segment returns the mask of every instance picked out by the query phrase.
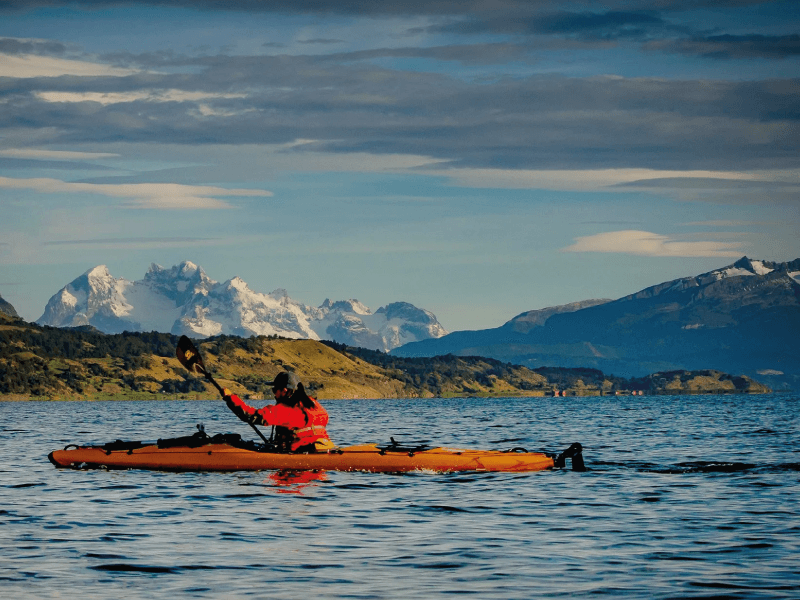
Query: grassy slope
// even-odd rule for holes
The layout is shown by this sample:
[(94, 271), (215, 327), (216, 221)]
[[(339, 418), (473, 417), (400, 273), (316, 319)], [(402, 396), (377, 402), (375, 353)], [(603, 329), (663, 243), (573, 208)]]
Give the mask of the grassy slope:
[[(592, 369), (543, 369), (535, 371), (489, 359), (447, 356), (430, 359), (402, 359), (367, 350), (308, 340), (218, 337), (199, 343), (208, 369), (220, 384), (245, 397), (271, 399), (268, 383), (281, 370), (297, 371), (312, 394), (322, 399), (430, 397), (435, 396), (541, 396), (560, 390), (572, 395), (612, 394), (619, 390), (642, 389), (649, 393), (674, 393), (767, 392), (766, 388), (749, 379), (733, 377), (715, 371), (667, 373), (631, 381), (609, 376)], [(201, 379), (186, 372), (174, 356), (175, 335), (153, 334), (106, 336), (97, 332), (73, 332), (49, 329), (0, 315), (0, 384), (9, 383), (0, 398), (7, 400), (48, 399), (113, 399), (216, 398), (218, 391)]]

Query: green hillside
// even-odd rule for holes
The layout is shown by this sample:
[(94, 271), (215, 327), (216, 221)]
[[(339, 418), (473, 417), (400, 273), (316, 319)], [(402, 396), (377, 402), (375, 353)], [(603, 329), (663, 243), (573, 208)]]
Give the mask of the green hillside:
[[(281, 370), (297, 371), (311, 393), (322, 399), (482, 396), (519, 396), (684, 393), (762, 393), (770, 390), (750, 379), (730, 376), (716, 371), (661, 373), (638, 379), (615, 378), (594, 369), (541, 368), (536, 370), (479, 357), (399, 358), (379, 352), (327, 342), (264, 337), (243, 338), (220, 336), (198, 342), (207, 366), (218, 382), (239, 394), (253, 399), (272, 398), (267, 383)], [(44, 327), (0, 314), (0, 397), (5, 400), (114, 399), (204, 399), (217, 397), (217, 392), (200, 378), (187, 372), (175, 358), (176, 336), (156, 332), (107, 335), (91, 328), (63, 329)]]

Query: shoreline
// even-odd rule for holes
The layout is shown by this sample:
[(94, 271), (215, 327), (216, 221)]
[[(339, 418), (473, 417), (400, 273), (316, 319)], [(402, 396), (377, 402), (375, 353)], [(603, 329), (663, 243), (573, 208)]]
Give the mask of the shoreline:
[[(724, 389), (707, 391), (666, 390), (641, 394), (619, 393), (610, 394), (596, 393), (567, 393), (556, 395), (544, 393), (524, 394), (466, 394), (435, 396), (374, 397), (318, 398), (323, 402), (358, 400), (395, 400), (399, 401), (465, 398), (606, 398), (626, 398), (631, 397), (640, 398), (670, 396), (755, 396), (790, 394), (793, 390), (772, 390), (765, 392), (752, 392)], [(201, 401), (222, 401), (217, 397), (201, 397), (201, 394), (189, 393), (185, 394), (111, 394), (88, 397), (33, 396), (18, 394), (0, 395), (0, 403), (5, 402), (118, 402), (125, 401), (148, 402)], [(251, 401), (270, 404), (273, 400), (251, 399)]]

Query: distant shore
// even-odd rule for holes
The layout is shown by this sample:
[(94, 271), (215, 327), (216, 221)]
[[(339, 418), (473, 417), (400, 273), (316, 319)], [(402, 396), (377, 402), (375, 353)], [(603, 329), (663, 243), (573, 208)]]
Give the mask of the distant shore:
[[(621, 393), (606, 394), (598, 393), (566, 393), (555, 396), (551, 393), (509, 394), (494, 395), (488, 394), (434, 396), (416, 396), (391, 398), (359, 397), (319, 398), (323, 402), (358, 400), (394, 400), (401, 401), (427, 399), (472, 398), (529, 398), (533, 399), (544, 398), (610, 398), (614, 397), (619, 398), (633, 397), (642, 399), (650, 397), (671, 396), (690, 396), (713, 395), (748, 396), (777, 394), (790, 392), (770, 390), (758, 392), (736, 391), (721, 389), (710, 391), (663, 391), (639, 394)], [(120, 394), (102, 394), (90, 397), (72, 396), (33, 396), (21, 394), (0, 395), (0, 402), (110, 402), (131, 401), (154, 402), (189, 401), (221, 401), (220, 398), (197, 393), (173, 394), (118, 393)], [(258, 404), (272, 404), (271, 400), (258, 399), (249, 399)]]

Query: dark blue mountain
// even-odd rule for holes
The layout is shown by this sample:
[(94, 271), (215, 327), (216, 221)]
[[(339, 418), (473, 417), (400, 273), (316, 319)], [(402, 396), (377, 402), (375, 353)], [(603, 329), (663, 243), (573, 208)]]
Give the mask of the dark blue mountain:
[(776, 389), (800, 388), (800, 259), (784, 263), (751, 260), (744, 257), (729, 267), (660, 284), (614, 301), (588, 301), (594, 305), (558, 307), (521, 314), (497, 329), (455, 332), (440, 338), (407, 344), (392, 351), (393, 355), (415, 357), (447, 354), (484, 356), (534, 368), (545, 366), (597, 368), (606, 373), (629, 377), (669, 370), (715, 369), (729, 373), (748, 375)]

